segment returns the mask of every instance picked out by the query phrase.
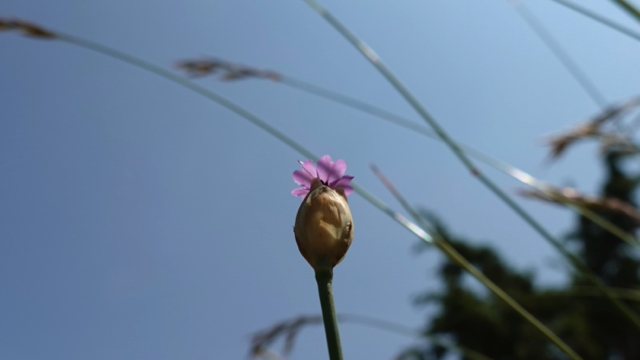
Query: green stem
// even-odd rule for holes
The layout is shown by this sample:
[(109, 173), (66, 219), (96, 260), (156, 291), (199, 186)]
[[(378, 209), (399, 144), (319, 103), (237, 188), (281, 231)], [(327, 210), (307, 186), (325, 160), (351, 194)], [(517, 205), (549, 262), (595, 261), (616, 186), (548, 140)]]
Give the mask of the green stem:
[(640, 40), (640, 34), (637, 32), (617, 23), (598, 14), (585, 8), (578, 5), (565, 0), (552, 0), (583, 15), (588, 17), (624, 34), (633, 38), (636, 40)]
[(629, 13), (631, 15), (636, 18), (636, 20), (640, 21), (640, 10), (639, 10), (633, 5), (629, 2), (625, 0), (612, 0), (616, 3)]
[(328, 348), (330, 360), (343, 360), (341, 345), (340, 340), (338, 323), (334, 303), (332, 285), (333, 274), (332, 269), (317, 269), (315, 275), (317, 282), (320, 301)]
[(592, 100), (599, 106), (604, 109), (607, 107), (608, 102), (604, 96), (597, 87), (579, 67), (576, 63), (561, 46), (560, 44), (524, 4), (518, 0), (510, 0), (509, 2), (520, 16), (535, 33), (545, 45), (562, 64), (565, 68), (579, 84)]

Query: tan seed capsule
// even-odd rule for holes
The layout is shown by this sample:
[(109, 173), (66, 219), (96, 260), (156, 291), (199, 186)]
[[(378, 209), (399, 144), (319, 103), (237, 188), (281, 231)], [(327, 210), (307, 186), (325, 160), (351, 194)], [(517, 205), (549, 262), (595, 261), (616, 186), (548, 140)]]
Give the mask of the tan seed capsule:
[(294, 228), (294, 233), (298, 247), (302, 255), (315, 270), (323, 268), (332, 269), (343, 259), (353, 239), (353, 221), (344, 191), (340, 188), (334, 189), (324, 185), (319, 179), (314, 179), (310, 191), (301, 204), (298, 211)]

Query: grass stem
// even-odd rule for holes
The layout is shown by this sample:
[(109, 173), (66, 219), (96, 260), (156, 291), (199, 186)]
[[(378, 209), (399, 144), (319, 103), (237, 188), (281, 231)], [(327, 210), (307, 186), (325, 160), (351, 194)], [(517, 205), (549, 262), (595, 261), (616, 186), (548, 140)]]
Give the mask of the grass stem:
[(636, 40), (640, 41), (640, 33), (637, 32), (617, 23), (581, 6), (573, 3), (566, 0), (551, 0), (562, 5), (579, 13), (605, 25), (626, 35)]
[(636, 18), (637, 21), (640, 21), (640, 10), (636, 8), (633, 4), (626, 0), (612, 0), (621, 7), (631, 15)]
[(608, 102), (602, 93), (593, 82), (561, 46), (559, 43), (525, 5), (519, 0), (508, 0), (520, 16), (542, 41), (547, 47), (562, 64), (588, 95), (597, 105), (603, 109), (607, 107)]

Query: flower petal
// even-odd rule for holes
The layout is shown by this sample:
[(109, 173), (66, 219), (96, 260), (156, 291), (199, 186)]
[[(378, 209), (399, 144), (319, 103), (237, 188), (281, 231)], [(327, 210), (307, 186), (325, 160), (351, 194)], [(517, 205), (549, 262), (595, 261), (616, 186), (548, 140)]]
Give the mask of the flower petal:
[(325, 155), (320, 158), (317, 163), (317, 172), (318, 178), (325, 183), (328, 183), (329, 177), (332, 170), (332, 167), (333, 163), (329, 155)]
[(339, 160), (338, 160), (332, 165), (331, 172), (329, 175), (328, 184), (333, 187), (333, 183), (335, 183), (339, 181), (343, 176), (346, 171), (347, 167), (347, 165), (345, 161), (341, 159)]
[(307, 171), (302, 170), (298, 170), (293, 172), (293, 179), (297, 184), (302, 186), (307, 189), (309, 189), (311, 185), (311, 183), (314, 177), (310, 175)]
[(333, 184), (330, 186), (334, 188), (341, 187), (345, 188), (343, 187), (349, 186), (349, 183), (353, 180), (354, 176), (350, 176), (346, 175), (348, 176), (344, 176)]
[(344, 190), (346, 196), (349, 196), (353, 191), (354, 190), (352, 186), (348, 185), (343, 185), (345, 186), (341, 186)]
[(311, 176), (311, 178), (314, 178), (318, 176), (316, 168), (312, 160), (307, 160), (303, 162), (301, 162), (301, 163), (303, 170)]
[(291, 193), (292, 195), (300, 197), (305, 197), (309, 192), (309, 190), (307, 189), (302, 188), (298, 188), (291, 191)]

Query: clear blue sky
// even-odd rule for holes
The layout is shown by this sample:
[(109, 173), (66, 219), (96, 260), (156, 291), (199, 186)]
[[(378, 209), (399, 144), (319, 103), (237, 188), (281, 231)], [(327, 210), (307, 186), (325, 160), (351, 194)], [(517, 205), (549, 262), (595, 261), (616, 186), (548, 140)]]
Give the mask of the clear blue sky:
[[(296, 186), (290, 178), (301, 156), (235, 114), (179, 86), (114, 59), (66, 44), (28, 39), (12, 32), (0, 35), (0, 359), (243, 359), (247, 351), (249, 334), (285, 318), (320, 311), (313, 274), (297, 250), (291, 229), (300, 199), (288, 194)], [(550, 167), (541, 136), (571, 125), (597, 112), (596, 106), (506, 1), (327, 1), (323, 4), (364, 40), (368, 42), (451, 134), (457, 139), (554, 183), (573, 185), (586, 192), (596, 191), (602, 177), (594, 146), (581, 147)], [(176, 60), (210, 55), (276, 71), (355, 96), (421, 122), (407, 104), (357, 52), (302, 1), (45, 1), (3, 0), (0, 12), (114, 47), (170, 69)], [(367, 168), (375, 162), (414, 203), (438, 213), (455, 232), (500, 249), (518, 269), (535, 269), (539, 285), (562, 283), (562, 263), (548, 245), (464, 170), (443, 145), (374, 118), (278, 84), (254, 79), (227, 84), (205, 77), (198, 82), (260, 116), (318, 154), (345, 159), (356, 181), (398, 210), (398, 206)], [(426, 288), (438, 290), (434, 269), (443, 257), (433, 250), (417, 257), (411, 250), (418, 240), (355, 194), (349, 199), (355, 223), (355, 241), (344, 262), (334, 270), (337, 310), (375, 316), (413, 326), (423, 325), (429, 312), (411, 307), (412, 296)], [(549, 1), (529, 5), (611, 102), (640, 93), (640, 44)], [(345, 323), (341, 329), (347, 359), (388, 359), (415, 340)], [(571, 227), (573, 216), (566, 210), (517, 199), (554, 233), (561, 236)], [(325, 339), (320, 327), (303, 332), (291, 359), (326, 360)], [(581, 3), (636, 29), (640, 27), (610, 2), (592, 0)], [(521, 185), (487, 168), (486, 172), (510, 193)]]

